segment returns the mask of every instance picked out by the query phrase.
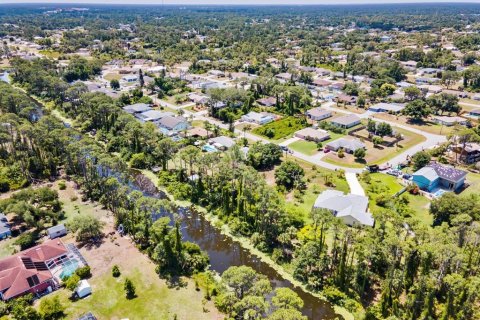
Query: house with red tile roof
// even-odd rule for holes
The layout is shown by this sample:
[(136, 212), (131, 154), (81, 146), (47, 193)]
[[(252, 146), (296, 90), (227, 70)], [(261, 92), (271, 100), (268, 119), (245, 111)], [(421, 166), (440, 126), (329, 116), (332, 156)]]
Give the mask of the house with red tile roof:
[(58, 287), (59, 283), (48, 267), (57, 261), (61, 261), (69, 252), (63, 243), (57, 239), (47, 241), (39, 245), (21, 252), (9, 257), (0, 260), (0, 299), (5, 301), (29, 293), (40, 294), (46, 291), (53, 290)]

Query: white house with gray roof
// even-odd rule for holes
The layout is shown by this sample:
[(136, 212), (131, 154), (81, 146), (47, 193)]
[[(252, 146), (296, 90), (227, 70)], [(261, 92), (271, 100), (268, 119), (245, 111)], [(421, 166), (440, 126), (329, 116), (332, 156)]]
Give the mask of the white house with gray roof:
[(214, 146), (218, 149), (221, 150), (225, 150), (230, 148), (234, 146), (235, 145), (235, 141), (233, 139), (226, 136), (217, 136), (219, 137), (212, 138), (208, 141), (209, 143), (210, 144)]
[(347, 129), (352, 127), (361, 123), (361, 120), (357, 115), (353, 114), (348, 114), (331, 120), (331, 124), (338, 127)]
[(169, 116), (174, 118), (175, 114), (171, 112), (164, 112), (156, 110), (149, 110), (142, 113), (137, 114), (136, 117), (143, 122), (156, 122), (163, 118)]
[(322, 208), (331, 211), (334, 216), (343, 220), (345, 224), (352, 226), (356, 225), (373, 226), (374, 224), (374, 220), (370, 212), (368, 212), (368, 206), (369, 202), (367, 197), (353, 194), (344, 194), (343, 192), (336, 190), (326, 190), (319, 195), (315, 201), (314, 208)]
[(345, 152), (349, 153), (353, 153), (358, 149), (364, 148), (366, 147), (364, 143), (363, 143), (359, 140), (354, 138), (350, 139), (346, 138), (340, 138), (338, 139), (330, 142), (325, 145), (326, 148), (333, 151), (337, 151), (342, 148)]
[(318, 107), (308, 110), (306, 113), (308, 117), (312, 120), (319, 121), (328, 118), (332, 116), (332, 112), (328, 110)]
[(183, 117), (179, 116), (177, 117), (169, 116), (165, 116), (156, 122), (162, 132), (166, 134), (170, 134), (179, 132), (188, 129), (189, 125), (187, 119)]
[(398, 113), (402, 111), (406, 106), (406, 104), (392, 103), (378, 103), (371, 106), (370, 106), (369, 110), (375, 112), (383, 112)]
[(135, 103), (137, 104), (128, 105), (123, 107), (123, 110), (127, 112), (128, 113), (133, 114), (142, 113), (151, 110), (151, 108), (149, 104), (141, 103)]

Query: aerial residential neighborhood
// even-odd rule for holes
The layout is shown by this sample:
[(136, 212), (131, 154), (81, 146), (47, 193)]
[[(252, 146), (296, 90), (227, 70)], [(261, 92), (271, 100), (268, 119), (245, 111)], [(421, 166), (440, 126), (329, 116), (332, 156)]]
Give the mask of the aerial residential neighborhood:
[(480, 319), (480, 5), (475, 3), (326, 3), (322, 1), (245, 2), (233, 1), (186, 3), (101, 1), (46, 1), (40, 4), (14, 0), (0, 3), (0, 320), (112, 319), (361, 320), (423, 319), (427, 320)]

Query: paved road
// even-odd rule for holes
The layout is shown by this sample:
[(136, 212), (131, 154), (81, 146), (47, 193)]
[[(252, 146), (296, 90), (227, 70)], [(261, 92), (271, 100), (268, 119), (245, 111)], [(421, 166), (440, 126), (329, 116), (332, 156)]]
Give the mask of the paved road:
[[(292, 156), (310, 163), (332, 170), (345, 170), (348, 184), (352, 193), (360, 195), (366, 195), (358, 180), (356, 174), (361, 173), (363, 169), (345, 167), (326, 162), (322, 160), (325, 155), (322, 151), (312, 156), (306, 155), (296, 151), (292, 150), (287, 156)], [(406, 150), (383, 164), (395, 166), (405, 161), (408, 156), (412, 156), (416, 152), (429, 149), (446, 141), (446, 137), (444, 136), (433, 134), (395, 122), (383, 120), (379, 120), (390, 124), (390, 125), (410, 131), (425, 137), (425, 141)], [(206, 112), (193, 113), (194, 118), (197, 120), (207, 121), (224, 129), (228, 129), (228, 125), (221, 122), (205, 116)], [(236, 130), (235, 132), (241, 136), (245, 135), (245, 137), (253, 141), (260, 141), (267, 144), (268, 140), (248, 132), (243, 132)], [(323, 105), (322, 108), (340, 113), (349, 114), (353, 114), (353, 112), (332, 107), (336, 104), (333, 101)], [(374, 118), (375, 113), (368, 111), (362, 114), (356, 114), (363, 119)], [(300, 139), (294, 137), (283, 142), (279, 145), (286, 146)], [(193, 114), (186, 111), (186, 115)]]
[(476, 104), (465, 102), (461, 102), (460, 100), (459, 105), (463, 105), (471, 107), (478, 109), (480, 109), (480, 104)]
[[(411, 156), (417, 152), (420, 151), (429, 149), (447, 141), (447, 137), (440, 135), (432, 134), (409, 126), (394, 122), (381, 119), (376, 120), (388, 123), (393, 126), (410, 131), (423, 136), (427, 139), (425, 141), (410, 148), (386, 162), (383, 165), (389, 164), (395, 166), (403, 162), (407, 159), (407, 156)], [(351, 114), (355, 114), (349, 111), (336, 108), (332, 107), (335, 103), (331, 102), (324, 105), (323, 108), (340, 113)], [(375, 113), (368, 111), (362, 114), (356, 114), (363, 119), (374, 118)]]

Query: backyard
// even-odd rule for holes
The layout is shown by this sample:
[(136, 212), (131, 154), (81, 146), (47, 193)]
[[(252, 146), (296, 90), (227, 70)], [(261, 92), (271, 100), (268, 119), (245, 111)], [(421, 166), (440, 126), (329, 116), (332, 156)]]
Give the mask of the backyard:
[[(104, 231), (108, 235), (99, 246), (80, 246), (80, 251), (87, 261), (92, 269), (92, 277), (88, 280), (92, 287), (93, 291), (92, 295), (81, 300), (73, 301), (69, 299), (71, 292), (66, 289), (61, 289), (47, 296), (49, 298), (58, 295), (62, 303), (66, 308), (67, 318), (74, 319), (87, 312), (91, 312), (99, 319), (172, 319), (176, 317), (180, 319), (223, 319), (223, 315), (219, 314), (212, 302), (203, 300), (204, 294), (201, 290), (197, 291), (193, 280), (185, 278), (180, 279), (174, 287), (158, 277), (155, 271), (155, 264), (145, 255), (138, 250), (128, 237), (119, 237), (116, 233), (112, 233), (114, 226), (113, 217), (105, 210), (91, 202), (71, 201), (72, 197), (81, 197), (69, 182), (66, 190), (58, 191), (64, 206), (67, 219), (76, 214), (90, 213), (102, 219), (106, 224)], [(131, 300), (126, 299), (123, 284), (127, 276), (132, 281), (136, 288), (137, 297)], [(119, 278), (114, 278), (111, 273), (111, 269), (116, 264), (122, 273)], [(63, 240), (68, 243), (74, 241), (70, 235)]]
[(286, 194), (286, 207), (290, 210), (298, 210), (304, 219), (304, 220), (308, 222), (310, 221), (309, 214), (319, 194), (326, 189), (331, 188), (345, 192), (349, 192), (349, 187), (342, 173), (333, 171), (320, 167), (311, 164), (296, 158), (290, 157), (288, 159), (297, 163), (305, 170), (305, 179), (307, 188), (301, 192), (297, 192), (293, 191)]
[[(381, 173), (374, 173), (369, 175), (371, 179), (370, 183), (366, 183), (363, 179), (359, 179), (361, 184), (370, 200), (369, 210), (373, 212), (381, 208), (376, 201), (380, 196), (392, 196), (403, 189), (403, 187), (398, 181), (396, 177)], [(433, 221), (432, 217), (429, 213), (429, 207), (430, 201), (422, 195), (413, 195), (407, 192), (405, 192), (401, 195), (406, 197), (409, 202), (408, 207), (412, 209), (417, 219), (426, 226), (431, 226)]]

